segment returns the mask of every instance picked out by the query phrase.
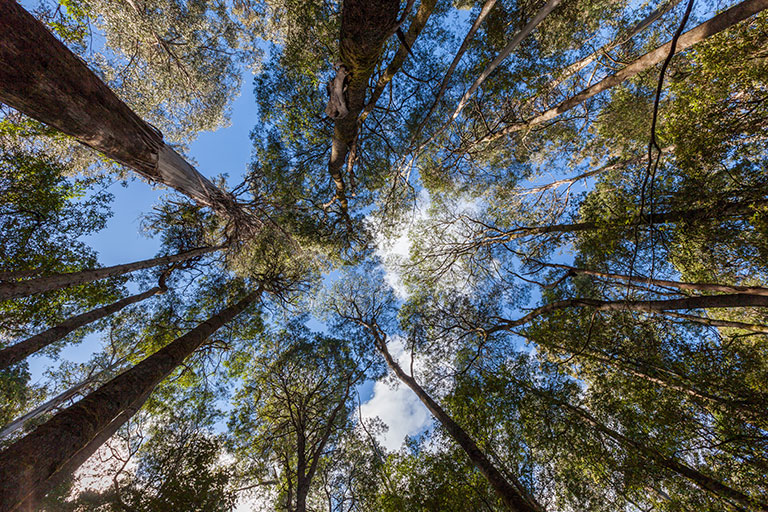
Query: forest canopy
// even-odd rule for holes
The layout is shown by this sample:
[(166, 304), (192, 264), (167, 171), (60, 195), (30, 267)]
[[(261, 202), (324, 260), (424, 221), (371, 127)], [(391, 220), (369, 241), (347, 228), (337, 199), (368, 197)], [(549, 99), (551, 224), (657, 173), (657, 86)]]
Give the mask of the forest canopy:
[[(768, 511), (768, 0), (669, 0), (634, 2), (597, 0), (0, 0), (0, 511), (215, 511), (276, 510), (289, 512), (460, 511)], [(152, 186), (164, 190), (161, 199), (142, 215), (141, 229), (160, 249), (138, 260), (106, 265), (92, 236), (102, 231), (126, 241), (128, 233), (113, 233), (113, 187), (120, 182), (129, 195)], [(250, 124), (249, 164), (240, 174), (198, 167), (189, 148), (202, 133), (227, 127), (244, 80), (256, 113)], [(387, 405), (397, 416), (386, 421), (370, 411), (372, 390), (392, 389)], [(77, 364), (59, 356), (73, 346), (87, 355)], [(405, 428), (417, 413), (429, 417), (416, 429)], [(48, 364), (43, 373), (29, 363), (42, 356)]]

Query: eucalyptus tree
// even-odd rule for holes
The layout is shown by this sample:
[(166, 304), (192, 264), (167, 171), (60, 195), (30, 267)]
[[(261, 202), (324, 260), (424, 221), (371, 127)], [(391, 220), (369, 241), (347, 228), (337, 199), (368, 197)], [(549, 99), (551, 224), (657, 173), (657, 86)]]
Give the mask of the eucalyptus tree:
[(302, 326), (290, 325), (286, 330), (269, 335), (256, 347), (241, 355), (232, 366), (233, 374), (245, 376), (243, 384), (236, 394), (235, 405), (230, 421), (232, 449), (241, 464), (245, 482), (254, 481), (267, 490), (262, 496), (272, 498), (275, 509), (302, 512), (316, 508), (315, 502), (323, 500), (316, 475), (333, 460), (339, 441), (351, 429), (350, 410), (355, 386), (366, 377), (370, 364), (346, 341), (312, 333)]

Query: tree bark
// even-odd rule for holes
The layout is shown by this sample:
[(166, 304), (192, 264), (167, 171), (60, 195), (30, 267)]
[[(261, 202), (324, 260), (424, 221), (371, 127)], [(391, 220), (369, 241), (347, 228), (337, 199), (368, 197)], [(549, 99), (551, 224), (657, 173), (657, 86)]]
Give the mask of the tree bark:
[(470, 28), (454, 58), (444, 76), (434, 100), (426, 114), (416, 129), (410, 143), (412, 143), (417, 140), (427, 122), (436, 109), (439, 103), (446, 91), (451, 78), (462, 57), (466, 51), (475, 34), (484, 20), (492, 10), (497, 0), (486, 0), (480, 12)]
[(512, 477), (512, 482), (508, 481), (481, 450), (467, 432), (447, 414), (416, 381), (413, 377), (405, 373), (389, 352), (386, 345), (386, 340), (379, 332), (377, 326), (366, 324), (375, 341), (376, 347), (385, 359), (389, 367), (401, 381), (405, 383), (419, 398), (450, 435), (464, 451), (475, 466), (485, 477), (498, 496), (509, 510), (520, 512), (543, 512), (543, 508), (532, 498), (521, 483)]
[(57, 414), (47, 422), (13, 444), (0, 454), (0, 511), (15, 511), (28, 497), (36, 495), (45, 487), (45, 482), (82, 450), (118, 416), (143, 396), (149, 393), (204, 342), (211, 334), (230, 321), (261, 296), (260, 288), (235, 304), (224, 309), (138, 364), (110, 381), (72, 406)]
[[(627, 79), (649, 69), (665, 60), (670, 51), (671, 43), (667, 43), (640, 57), (620, 71), (585, 89), (576, 95), (562, 102), (558, 105), (540, 114), (525, 121), (508, 125), (500, 130), (488, 134), (477, 142), (489, 142), (509, 134), (527, 129), (549, 121), (598, 94), (621, 83)], [(729, 9), (681, 35), (677, 42), (676, 53), (681, 52), (697, 43), (730, 27), (744, 20), (768, 7), (768, 0), (748, 0)]]
[(0, 432), (0, 439), (8, 436), (20, 428), (26, 423), (31, 420), (54, 409), (60, 404), (73, 397), (80, 391), (85, 388), (96, 380), (96, 376), (92, 376), (68, 389), (8, 424)]
[[(410, 52), (402, 43), (393, 59), (379, 78), (369, 100), (359, 118), (358, 124), (362, 125), (366, 118), (375, 107), (378, 100), (388, 84), (402, 66)], [(410, 48), (412, 48), (416, 40), (424, 28), (435, 7), (437, 0), (422, 0), (412, 22), (410, 24), (408, 30), (404, 35), (404, 38)]]
[(574, 274), (588, 275), (630, 282), (640, 282), (654, 286), (675, 288), (680, 290), (706, 292), (733, 293), (768, 296), (768, 288), (753, 286), (726, 285), (715, 283), (703, 283), (681, 282), (676, 281), (651, 278), (639, 275), (632, 276), (598, 271), (561, 264), (544, 263), (544, 265), (549, 267), (565, 269)]
[(348, 216), (348, 200), (342, 172), (350, 148), (357, 134), (357, 120), (366, 105), (365, 98), (369, 80), (379, 59), (385, 42), (393, 33), (400, 4), (399, 0), (382, 0), (374, 2), (366, 0), (345, 0), (342, 9), (340, 41), (340, 53), (342, 63), (350, 74), (347, 92), (349, 113), (343, 118), (335, 121), (331, 152), (328, 169), (335, 186), (334, 200), (338, 201), (343, 215)]
[(236, 202), (230, 194), (218, 188), (166, 144), (158, 130), (142, 120), (103, 83), (84, 63), (49, 32), (46, 27), (13, 0), (0, 0), (0, 33), (4, 34), (0, 42), (0, 101), (31, 117), (51, 126), (132, 169), (151, 181), (164, 184), (231, 219), (238, 225), (246, 224), (259, 228), (260, 224), (253, 215)]
[(141, 396), (114, 419), (81, 450), (75, 454), (53, 474), (31, 495), (17, 508), (18, 512), (38, 512), (37, 504), (43, 499), (45, 495), (59, 485), (71, 478), (75, 471), (81, 466), (129, 420), (136, 414), (151, 394), (151, 390)]
[(6, 282), (0, 283), (0, 300), (5, 300), (37, 294), (91, 282), (132, 272), (138, 270), (150, 268), (165, 264), (184, 261), (221, 249), (221, 247), (205, 247), (191, 250), (173, 255), (163, 256), (131, 263), (71, 273), (57, 274), (16, 282)]
[(165, 289), (158, 286), (139, 294), (125, 298), (103, 307), (95, 309), (68, 319), (59, 324), (25, 340), (0, 350), (0, 371), (15, 363), (59, 340), (75, 330), (112, 314), (130, 305), (144, 300), (157, 294), (163, 293)]

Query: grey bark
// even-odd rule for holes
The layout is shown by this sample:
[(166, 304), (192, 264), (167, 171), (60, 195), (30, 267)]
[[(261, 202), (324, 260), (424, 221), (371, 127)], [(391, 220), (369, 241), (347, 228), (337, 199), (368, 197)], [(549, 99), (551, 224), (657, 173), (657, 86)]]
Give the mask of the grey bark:
[(51, 126), (132, 169), (151, 181), (164, 184), (229, 218), (238, 226), (247, 225), (258, 229), (262, 225), (228, 193), (216, 187), (163, 141), (162, 133), (141, 119), (123, 102), (75, 55), (48, 31), (46, 27), (13, 0), (0, 0), (0, 33), (4, 34), (0, 41), (0, 101), (31, 117)]

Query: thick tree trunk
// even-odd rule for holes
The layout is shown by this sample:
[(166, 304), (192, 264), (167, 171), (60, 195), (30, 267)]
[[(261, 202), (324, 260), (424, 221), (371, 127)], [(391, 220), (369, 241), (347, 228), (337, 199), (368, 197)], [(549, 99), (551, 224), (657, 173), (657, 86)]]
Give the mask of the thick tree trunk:
[(165, 289), (158, 286), (139, 294), (125, 298), (103, 307), (95, 309), (68, 319), (59, 324), (25, 340), (0, 350), (0, 370), (20, 361), (30, 355), (63, 338), (75, 330), (114, 313), (132, 304), (142, 301), (159, 293), (163, 293)]
[(79, 392), (87, 387), (96, 381), (96, 376), (92, 376), (68, 389), (8, 424), (0, 432), (0, 439), (8, 436), (20, 428), (29, 421), (56, 408), (67, 400), (73, 397)]
[(116, 417), (142, 397), (149, 393), (204, 342), (211, 334), (230, 321), (260, 297), (260, 288), (235, 304), (221, 311), (127, 371), (116, 377), (72, 406), (59, 413), (32, 432), (13, 444), (0, 454), (0, 511), (4, 512), (16, 510), (18, 506), (30, 496), (37, 495), (45, 486), (45, 482), (65, 465), (74, 456), (89, 445), (90, 441), (105, 430)]
[(45, 495), (56, 487), (69, 479), (77, 469), (81, 466), (130, 419), (136, 414), (151, 394), (151, 390), (140, 397), (122, 412), (112, 421), (81, 450), (79, 451), (46, 480), (43, 484), (18, 507), (18, 512), (38, 512), (37, 504), (43, 499)]
[(37, 294), (68, 287), (92, 282), (97, 280), (129, 273), (138, 270), (150, 268), (165, 264), (184, 261), (221, 249), (220, 247), (204, 247), (173, 255), (163, 256), (131, 263), (65, 274), (57, 274), (16, 282), (6, 282), (0, 283), (0, 300), (5, 300)]
[(380, 57), (384, 44), (393, 33), (400, 4), (399, 0), (382, 0), (374, 2), (366, 0), (345, 0), (342, 9), (340, 41), (340, 52), (342, 63), (350, 74), (347, 92), (349, 114), (335, 122), (331, 153), (328, 169), (335, 186), (335, 200), (339, 202), (343, 214), (348, 215), (348, 200), (342, 172), (348, 153), (357, 133), (357, 120), (366, 103), (365, 98), (369, 80)]
[[(547, 122), (598, 94), (625, 81), (629, 78), (649, 69), (665, 60), (669, 53), (671, 45), (671, 41), (640, 57), (617, 73), (608, 77), (544, 112), (523, 122), (511, 124), (498, 131), (488, 134), (477, 142), (493, 141), (508, 134), (524, 130)], [(681, 52), (697, 43), (730, 27), (744, 20), (768, 7), (768, 0), (748, 0), (729, 9), (681, 35), (677, 42), (676, 53)]]
[(587, 411), (579, 407), (574, 406), (528, 386), (523, 386), (528, 390), (571, 412), (593, 427), (594, 429), (626, 447), (632, 449), (661, 466), (690, 480), (699, 487), (729, 502), (738, 504), (750, 510), (758, 510), (762, 512), (768, 512), (768, 505), (718, 481), (683, 463), (672, 457), (663, 454), (655, 449), (628, 437), (610, 428), (599, 421)]
[(0, 41), (0, 101), (68, 135), (134, 170), (150, 180), (164, 184), (232, 219), (238, 225), (248, 224), (260, 228), (258, 221), (238, 204), (230, 194), (216, 187), (163, 141), (162, 134), (140, 118), (107, 87), (85, 64), (50, 33), (44, 25), (27, 12), (15, 0), (0, 0), (0, 33), (4, 34)]
[(416, 381), (413, 377), (405, 373), (388, 351), (384, 337), (380, 335), (376, 326), (368, 327), (374, 338), (377, 348), (386, 361), (389, 367), (401, 381), (405, 383), (419, 398), (450, 435), (464, 451), (475, 466), (485, 477), (498, 496), (509, 510), (520, 512), (543, 512), (543, 508), (532, 498), (521, 483), (515, 479), (509, 482), (477, 445), (467, 432), (446, 413)]

